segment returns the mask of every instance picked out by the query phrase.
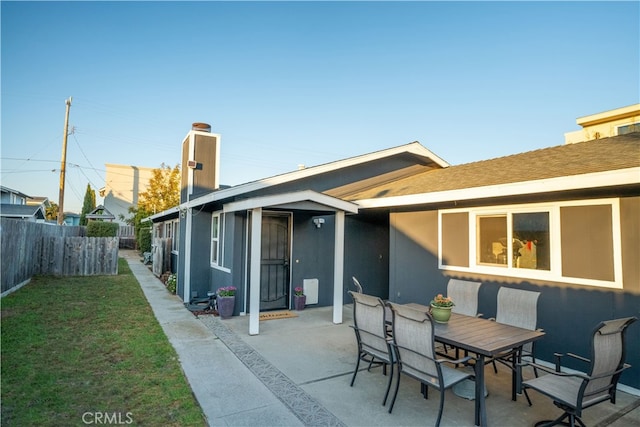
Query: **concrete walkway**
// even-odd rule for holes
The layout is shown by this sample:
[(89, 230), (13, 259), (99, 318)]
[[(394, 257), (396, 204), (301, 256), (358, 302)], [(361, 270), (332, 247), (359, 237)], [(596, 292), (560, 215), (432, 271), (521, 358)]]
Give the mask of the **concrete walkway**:
[[(306, 309), (293, 318), (261, 322), (260, 335), (248, 336), (248, 316), (238, 316), (225, 320), (209, 315), (195, 316), (185, 308), (181, 300), (167, 292), (164, 286), (141, 261), (140, 256), (134, 251), (121, 250), (119, 254), (127, 260), (166, 335), (176, 351), (186, 377), (210, 426), (371, 426), (403, 426), (434, 425), (438, 410), (439, 394), (432, 390), (427, 401), (421, 397), (419, 384), (403, 375), (397, 402), (391, 415), (381, 403), (387, 379), (378, 368), (359, 372), (353, 387), (349, 386), (355, 363), (356, 348), (350, 307), (345, 305), (343, 325), (333, 325), (331, 307)], [(510, 374), (503, 368), (496, 376), (489, 365), (486, 377), (489, 394), (487, 405), (489, 426), (531, 426), (537, 421), (557, 416), (561, 412), (547, 399), (532, 392), (533, 407), (529, 407), (522, 396), (514, 403), (510, 398)], [(619, 391), (616, 405), (604, 403), (585, 410), (583, 420), (591, 427), (640, 425), (640, 397)], [(473, 426), (473, 402), (458, 397), (447, 391), (442, 426)]]

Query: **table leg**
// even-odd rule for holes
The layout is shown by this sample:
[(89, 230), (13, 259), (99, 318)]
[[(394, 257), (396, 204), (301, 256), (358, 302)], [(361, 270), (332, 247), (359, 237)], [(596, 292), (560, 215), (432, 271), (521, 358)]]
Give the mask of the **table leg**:
[(485, 396), (484, 392), (485, 386), (484, 373), (485, 361), (483, 355), (479, 355), (475, 365), (475, 425), (483, 427), (487, 425)]
[(519, 347), (515, 352), (512, 359), (512, 401), (517, 401), (517, 393), (520, 393), (520, 387), (518, 381), (517, 368), (518, 370), (518, 364), (521, 363), (522, 351), (522, 347)]

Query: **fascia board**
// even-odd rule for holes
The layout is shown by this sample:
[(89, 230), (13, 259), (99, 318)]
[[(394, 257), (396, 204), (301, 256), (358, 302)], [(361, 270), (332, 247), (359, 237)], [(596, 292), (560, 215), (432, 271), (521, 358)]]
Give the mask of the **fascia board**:
[(188, 207), (192, 208), (200, 205), (238, 196), (247, 193), (260, 190), (268, 187), (285, 183), (301, 179), (355, 165), (403, 153), (411, 153), (419, 156), (428, 157), (442, 167), (448, 167), (449, 164), (416, 141), (411, 143), (388, 149), (312, 167), (266, 178), (260, 180), (238, 185), (228, 189), (218, 190), (213, 193), (200, 197), (189, 202)]
[(383, 198), (363, 199), (355, 202), (362, 208), (376, 208), (438, 203), (454, 201), (492, 198), (506, 196), (510, 196), (574, 190), (633, 184), (640, 184), (640, 167), (633, 167), (624, 169), (571, 176), (497, 185), (445, 191), (398, 196)]
[(313, 191), (308, 190), (303, 191), (258, 197), (232, 202), (224, 205), (223, 212), (234, 212), (266, 207), (284, 205), (299, 202), (310, 201), (334, 209), (351, 213), (358, 213), (358, 205)]

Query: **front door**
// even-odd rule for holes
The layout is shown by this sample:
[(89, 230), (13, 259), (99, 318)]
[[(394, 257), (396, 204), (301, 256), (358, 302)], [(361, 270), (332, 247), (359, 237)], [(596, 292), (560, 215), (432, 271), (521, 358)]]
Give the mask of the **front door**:
[(289, 307), (289, 279), (290, 275), (289, 260), (289, 247), (290, 235), (289, 214), (282, 214), (264, 213), (262, 221), (261, 250), (261, 264), (260, 311), (280, 309), (285, 309)]

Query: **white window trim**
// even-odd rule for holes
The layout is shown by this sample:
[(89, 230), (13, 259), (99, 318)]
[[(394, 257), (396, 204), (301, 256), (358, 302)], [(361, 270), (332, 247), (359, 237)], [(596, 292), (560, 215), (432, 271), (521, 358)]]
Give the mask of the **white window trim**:
[[(442, 270), (456, 271), (501, 276), (515, 277), (525, 279), (560, 282), (582, 285), (622, 289), (622, 268), (620, 216), (620, 205), (618, 198), (584, 200), (561, 202), (494, 206), (490, 207), (438, 210), (438, 267)], [(549, 212), (550, 270), (540, 270), (521, 268), (513, 268), (511, 257), (507, 257), (508, 265), (503, 267), (477, 263), (476, 250), (477, 235), (476, 226), (478, 216), (507, 214), (507, 230), (511, 234), (511, 215), (515, 213), (528, 213), (530, 212)], [(614, 281), (609, 281), (562, 276), (560, 208), (571, 206), (589, 206), (591, 205), (612, 205), (612, 236), (614, 272)], [(469, 240), (469, 254), (468, 267), (445, 265), (442, 261), (442, 214), (468, 212)], [(507, 238), (508, 244), (507, 253), (512, 253), (512, 240)]]
[[(221, 210), (216, 212), (212, 213), (211, 222), (211, 236), (210, 259), (210, 267), (219, 270), (229, 273), (232, 271), (228, 268), (224, 268), (224, 247), (225, 219), (225, 215)], [(214, 240), (213, 235), (214, 231), (213, 226), (213, 222), (216, 217), (218, 218), (218, 236), (216, 241), (218, 258), (217, 262), (214, 262), (211, 258), (213, 251)]]

